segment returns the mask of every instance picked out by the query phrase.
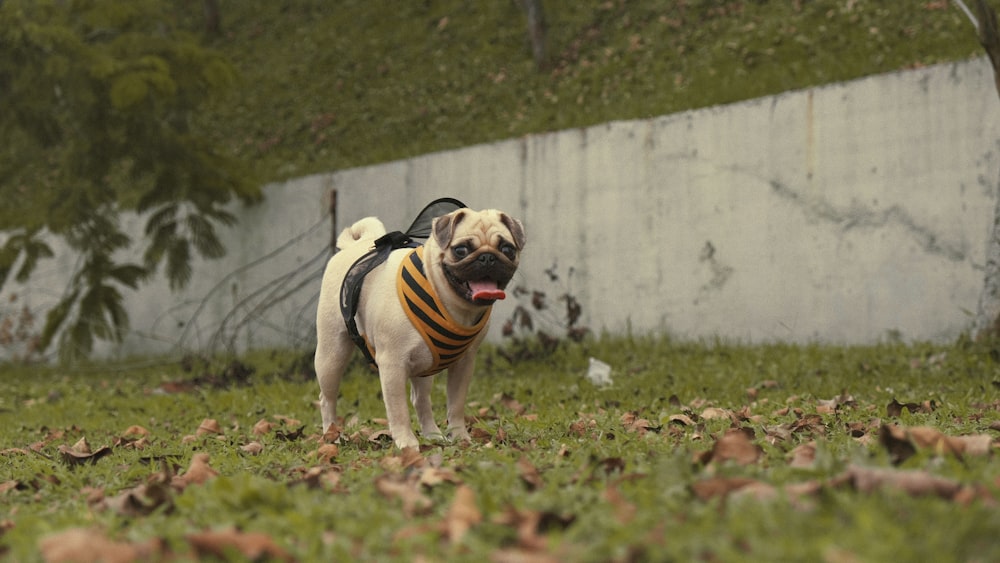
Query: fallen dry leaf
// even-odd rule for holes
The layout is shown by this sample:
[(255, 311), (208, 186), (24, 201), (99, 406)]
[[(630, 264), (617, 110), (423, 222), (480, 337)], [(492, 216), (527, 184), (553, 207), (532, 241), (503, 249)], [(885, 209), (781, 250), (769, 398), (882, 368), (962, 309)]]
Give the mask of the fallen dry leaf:
[(696, 459), (704, 464), (715, 462), (720, 463), (732, 461), (740, 465), (748, 465), (756, 462), (762, 454), (761, 448), (751, 442), (746, 432), (741, 429), (730, 429), (717, 439), (715, 444), (711, 450), (696, 455)]
[(271, 432), (275, 425), (276, 424), (264, 419), (260, 419), (252, 428), (252, 433), (255, 435), (265, 435)]
[(148, 515), (162, 506), (170, 506), (172, 502), (172, 491), (165, 483), (157, 482), (151, 482), (124, 491), (112, 497), (102, 498), (90, 503), (97, 508), (104, 508), (125, 516), (134, 517)]
[(791, 455), (792, 459), (789, 463), (790, 467), (801, 468), (809, 468), (814, 465), (817, 445), (815, 441), (812, 441), (798, 446), (792, 450)]
[(529, 490), (535, 490), (541, 488), (544, 483), (541, 474), (526, 456), (521, 456), (516, 463), (519, 476), (526, 484)]
[(921, 404), (915, 403), (899, 403), (894, 397), (886, 408), (887, 416), (897, 418), (901, 416), (904, 409), (909, 411), (911, 413), (932, 413), (936, 407), (936, 403), (933, 401), (925, 401)]
[(210, 456), (206, 453), (195, 453), (192, 457), (189, 467), (185, 473), (175, 478), (175, 482), (179, 480), (181, 483), (180, 489), (190, 484), (202, 484), (215, 477), (218, 476), (218, 472), (213, 469), (209, 464)]
[(331, 423), (329, 427), (325, 429), (324, 433), (321, 438), (321, 441), (325, 443), (340, 443), (340, 440), (342, 432), (342, 428), (335, 423)]
[(850, 466), (845, 472), (833, 480), (833, 485), (848, 484), (860, 492), (869, 493), (879, 490), (898, 490), (914, 496), (920, 496), (933, 495), (952, 500), (962, 488), (961, 484), (952, 480), (935, 476), (926, 471), (912, 470), (902, 470), (887, 468), (872, 468), (856, 466)]
[(695, 482), (691, 486), (692, 491), (699, 499), (703, 501), (718, 497), (724, 497), (736, 490), (758, 482), (752, 478), (730, 477), (714, 477)]
[(725, 419), (735, 420), (731, 412), (721, 408), (713, 407), (708, 407), (703, 410), (699, 416), (702, 420)]
[(208, 531), (189, 535), (185, 538), (199, 556), (208, 556), (217, 557), (223, 560), (229, 560), (232, 552), (236, 551), (251, 561), (270, 560), (294, 561), (293, 557), (287, 552), (278, 546), (269, 535), (257, 532), (244, 532), (233, 529), (228, 530)]
[(92, 451), (84, 436), (71, 447), (60, 445), (58, 449), (62, 460), (69, 464), (94, 463), (103, 457), (111, 453), (111, 448), (106, 446), (102, 447), (95, 451)]
[(209, 434), (222, 435), (223, 431), (219, 423), (214, 419), (210, 419), (206, 418), (201, 422), (196, 430), (195, 435), (200, 437)]
[(937, 455), (952, 455), (960, 458), (965, 455), (977, 456), (988, 455), (993, 451), (993, 438), (988, 435), (948, 436), (936, 428), (925, 426), (904, 427), (897, 425), (883, 424), (879, 430), (879, 441), (889, 452), (892, 462), (897, 465), (914, 455), (919, 450), (931, 450)]
[(409, 517), (427, 513), (433, 505), (431, 499), (423, 494), (418, 481), (396, 474), (390, 474), (380, 475), (375, 481), (375, 487), (382, 495), (388, 498), (399, 498), (403, 504), (403, 513)]
[(155, 538), (143, 543), (116, 542), (110, 539), (100, 530), (77, 528), (71, 528), (45, 537), (38, 541), (39, 552), (46, 561), (52, 563), (70, 562), (75, 563), (121, 563), (153, 559), (157, 559), (156, 555), (163, 553), (164, 547), (161, 540)]
[(145, 436), (149, 436), (150, 434), (149, 430), (141, 426), (137, 425), (131, 425), (123, 432), (122, 436), (127, 436), (134, 435), (142, 437)]
[(324, 443), (315, 450), (314, 454), (319, 461), (326, 463), (332, 462), (339, 454), (339, 447), (337, 444), (329, 443)]
[(0, 484), (0, 495), (4, 494), (10, 491), (16, 490), (22, 488), (21, 482), (14, 480), (10, 480)]
[(252, 455), (256, 455), (262, 452), (264, 448), (263, 444), (257, 441), (253, 441), (240, 447), (240, 450), (244, 452)]
[(471, 487), (464, 485), (460, 485), (456, 489), (454, 498), (445, 517), (446, 535), (450, 542), (454, 544), (459, 543), (470, 528), (482, 521), (482, 515), (475, 503), (475, 493)]

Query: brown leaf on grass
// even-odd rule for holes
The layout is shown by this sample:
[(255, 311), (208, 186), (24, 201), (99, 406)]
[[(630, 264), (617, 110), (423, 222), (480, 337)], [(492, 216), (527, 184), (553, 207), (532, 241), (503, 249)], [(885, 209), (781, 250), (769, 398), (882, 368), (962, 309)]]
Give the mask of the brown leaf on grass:
[(873, 468), (854, 466), (850, 466), (846, 471), (831, 482), (835, 485), (846, 484), (861, 492), (870, 493), (879, 490), (897, 490), (913, 496), (925, 496), (932, 495), (947, 499), (953, 499), (962, 488), (961, 484), (955, 481), (933, 475), (926, 471), (918, 470), (902, 470), (887, 468)]
[(735, 422), (735, 418), (732, 412), (721, 408), (713, 407), (707, 407), (699, 415), (702, 420), (725, 419), (729, 419)]
[(638, 413), (635, 411), (628, 411), (619, 418), (627, 431), (637, 433), (641, 436), (646, 434), (648, 431), (652, 431), (656, 432), (660, 430), (659, 426), (654, 426), (650, 421), (644, 418), (640, 418)]
[(734, 491), (752, 484), (760, 482), (754, 479), (737, 477), (712, 477), (691, 484), (691, 490), (700, 500), (704, 501), (718, 497), (725, 497)]
[(240, 447), (240, 450), (251, 455), (258, 455), (264, 450), (264, 446), (260, 442), (252, 441)]
[(269, 535), (257, 532), (244, 532), (233, 529), (228, 530), (210, 531), (188, 535), (186, 538), (198, 557), (215, 557), (225, 560), (229, 560), (234, 552), (238, 553), (252, 561), (271, 560), (292, 561), (296, 560), (288, 552), (278, 546)]
[(127, 428), (122, 434), (122, 436), (129, 436), (133, 435), (142, 437), (151, 435), (148, 429), (138, 425), (132, 425)]
[(403, 513), (408, 517), (424, 514), (430, 511), (432, 504), (431, 499), (422, 493), (419, 482), (399, 474), (389, 473), (377, 477), (375, 481), (375, 488), (386, 498), (397, 498), (403, 503)]
[(896, 425), (883, 424), (879, 431), (879, 441), (888, 450), (892, 462), (897, 465), (914, 455), (919, 450), (932, 450), (937, 455), (950, 455), (960, 458), (966, 455), (978, 456), (991, 454), (993, 446), (993, 438), (988, 435), (948, 436), (935, 428), (926, 426), (903, 427)]
[(800, 416), (790, 424), (789, 428), (792, 433), (804, 433), (813, 436), (817, 435), (822, 436), (826, 435), (827, 431), (826, 425), (821, 415), (817, 414), (805, 414)]
[(141, 450), (148, 446), (150, 443), (147, 437), (143, 437), (136, 439), (128, 437), (119, 437), (114, 441), (113, 446), (128, 449)]
[(523, 482), (525, 482), (529, 490), (533, 491), (541, 488), (544, 484), (541, 474), (526, 456), (521, 456), (516, 463), (519, 476)]
[(482, 521), (482, 515), (476, 504), (474, 491), (470, 486), (461, 485), (456, 488), (453, 500), (445, 517), (446, 536), (452, 544), (460, 543), (468, 530)]
[(9, 480), (0, 484), (0, 496), (14, 490), (20, 490), (26, 487), (20, 483), (22, 482), (15, 480)]
[(276, 430), (275, 435), (279, 440), (288, 441), (295, 441), (302, 438), (305, 430), (305, 424), (295, 429), (289, 430)]
[(694, 420), (689, 416), (685, 414), (677, 414), (669, 416), (668, 420), (669, 422), (679, 424), (685, 426), (691, 427), (695, 426)]
[(498, 402), (505, 407), (513, 412), (517, 415), (523, 415), (527, 408), (507, 393), (501, 393), (503, 394), (498, 394), (493, 397), (494, 402)]
[(340, 443), (340, 440), (342, 432), (342, 427), (335, 423), (331, 423), (330, 426), (325, 429), (321, 439), (322, 442), (327, 443)]
[(752, 443), (746, 432), (741, 429), (729, 429), (718, 439), (711, 450), (696, 455), (696, 460), (703, 464), (707, 464), (712, 462), (723, 463), (727, 461), (732, 461), (740, 465), (748, 465), (754, 463), (759, 459), (763, 452), (760, 447)]
[(280, 423), (286, 426), (292, 427), (296, 427), (302, 425), (302, 423), (300, 420), (283, 415), (276, 414), (271, 416)]
[(886, 406), (887, 416), (892, 417), (900, 417), (904, 409), (908, 410), (911, 414), (916, 413), (930, 413), (934, 411), (937, 405), (934, 401), (925, 401), (922, 403), (899, 403), (895, 398)]
[(400, 451), (398, 455), (386, 455), (379, 460), (379, 465), (385, 469), (397, 471), (406, 469), (423, 467), (427, 464), (427, 460), (420, 452), (418, 448), (412, 447), (407, 447)]
[(302, 474), (296, 479), (289, 482), (289, 486), (304, 485), (311, 489), (324, 488), (330, 491), (339, 493), (346, 492), (340, 485), (340, 481), (342, 474), (342, 469), (338, 467), (313, 467), (305, 469), (300, 469), (298, 472)]
[(210, 457), (208, 453), (197, 453), (192, 456), (190, 464), (186, 472), (174, 478), (175, 482), (181, 490), (190, 484), (202, 484), (218, 476), (218, 472), (212, 468), (209, 463)]
[(797, 468), (810, 468), (814, 465), (817, 445), (815, 440), (804, 444), (801, 444), (792, 450), (789, 466)]
[(508, 506), (503, 512), (493, 517), (492, 521), (496, 524), (513, 527), (516, 531), (518, 546), (529, 553), (534, 553), (547, 548), (547, 542), (543, 534), (550, 530), (563, 530), (569, 527), (575, 520), (575, 515), (562, 515), (547, 511), (540, 511), (528, 509), (519, 509), (513, 506)]
[(275, 424), (263, 418), (256, 422), (252, 428), (252, 433), (255, 435), (265, 435), (271, 432), (275, 425)]
[(487, 430), (478, 426), (471, 428), (469, 432), (472, 440), (478, 443), (483, 444), (487, 443), (491, 441), (493, 437), (491, 433)]
[(339, 447), (337, 444), (329, 443), (324, 443), (317, 448), (311, 455), (315, 456), (317, 460), (323, 463), (332, 463), (335, 458), (339, 455)]
[(92, 451), (84, 436), (71, 447), (64, 445), (60, 445), (58, 449), (61, 459), (66, 463), (72, 465), (76, 465), (84, 463), (94, 463), (103, 457), (111, 453), (111, 448), (106, 446), (101, 447), (95, 451)]
[(109, 509), (118, 514), (130, 517), (146, 516), (163, 506), (172, 506), (172, 491), (167, 484), (159, 482), (151, 482), (124, 491), (112, 497), (102, 498), (90, 503), (97, 508)]
[(209, 434), (220, 435), (224, 433), (219, 423), (214, 419), (206, 418), (201, 422), (196, 430), (195, 435), (199, 437)]
[(72, 528), (43, 537), (38, 543), (39, 551), (45, 561), (52, 563), (72, 562), (77, 563), (101, 562), (106, 563), (120, 563), (156, 559), (164, 554), (165, 548), (163, 541), (155, 538), (143, 543), (116, 542), (110, 539), (100, 530), (77, 528)]

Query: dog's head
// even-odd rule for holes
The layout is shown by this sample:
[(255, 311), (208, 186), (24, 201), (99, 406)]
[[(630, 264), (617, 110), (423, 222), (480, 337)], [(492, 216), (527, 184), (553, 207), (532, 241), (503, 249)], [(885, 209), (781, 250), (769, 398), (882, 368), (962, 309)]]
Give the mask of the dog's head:
[(463, 300), (474, 305), (487, 306), (506, 296), (504, 291), (518, 267), (520, 253), (525, 243), (524, 229), (520, 222), (503, 212), (495, 210), (485, 210), (478, 212), (468, 209), (460, 209), (434, 219), (431, 241), (441, 249), (441, 268), (451, 290)]

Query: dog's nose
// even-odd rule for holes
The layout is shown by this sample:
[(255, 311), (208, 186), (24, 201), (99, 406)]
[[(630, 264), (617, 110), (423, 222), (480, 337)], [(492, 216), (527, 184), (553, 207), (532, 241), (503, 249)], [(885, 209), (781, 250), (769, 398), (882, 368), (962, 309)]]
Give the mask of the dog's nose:
[(477, 260), (481, 265), (486, 266), (490, 266), (494, 264), (496, 260), (496, 256), (490, 253), (484, 253), (479, 256)]

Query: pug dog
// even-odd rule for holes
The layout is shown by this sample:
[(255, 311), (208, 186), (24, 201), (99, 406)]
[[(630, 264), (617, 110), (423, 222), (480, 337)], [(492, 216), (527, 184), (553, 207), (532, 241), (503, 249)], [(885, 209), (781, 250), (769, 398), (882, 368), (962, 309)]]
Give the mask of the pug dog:
[[(422, 247), (393, 250), (385, 262), (375, 267), (363, 280), (356, 317), (357, 327), (377, 365), (390, 433), (397, 448), (420, 446), (411, 424), (407, 398), (407, 381), (422, 436), (433, 441), (446, 438), (433, 418), (431, 402), (432, 375), (447, 368), (447, 437), (454, 441), (469, 441), (464, 409), (477, 351), (487, 331), (492, 304), (505, 297), (505, 289), (514, 275), (526, 241), (522, 223), (503, 212), (491, 209), (479, 211), (463, 208), (434, 219), (428, 240)], [(339, 251), (329, 261), (324, 274), (317, 312), (317, 345), (314, 364), (320, 389), (319, 401), (324, 432), (338, 420), (336, 407), (341, 379), (354, 348), (340, 305), (341, 286), (350, 267), (373, 247), (374, 241), (387, 233), (382, 222), (370, 216), (345, 229), (336, 240)]]

